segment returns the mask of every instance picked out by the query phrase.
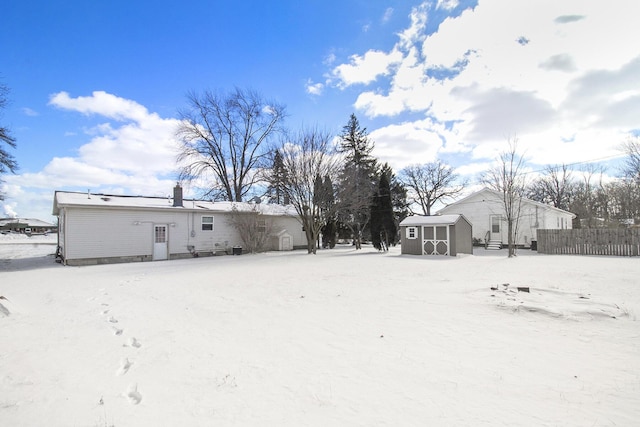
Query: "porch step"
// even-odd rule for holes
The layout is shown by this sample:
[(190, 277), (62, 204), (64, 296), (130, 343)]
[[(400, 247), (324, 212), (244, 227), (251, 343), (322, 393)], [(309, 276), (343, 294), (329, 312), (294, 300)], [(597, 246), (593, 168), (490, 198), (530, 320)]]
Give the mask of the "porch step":
[(502, 242), (498, 240), (490, 240), (486, 246), (486, 249), (489, 250), (498, 250), (502, 249)]

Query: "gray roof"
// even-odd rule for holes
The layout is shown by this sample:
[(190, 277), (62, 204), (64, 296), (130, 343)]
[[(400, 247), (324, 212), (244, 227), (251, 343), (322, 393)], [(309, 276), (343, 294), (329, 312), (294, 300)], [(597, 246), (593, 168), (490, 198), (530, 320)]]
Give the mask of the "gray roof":
[(449, 214), (447, 215), (436, 215), (428, 216), (416, 215), (410, 216), (404, 219), (400, 224), (400, 226), (408, 226), (431, 225), (451, 225), (456, 223), (461, 217), (464, 218), (461, 214)]
[(214, 212), (230, 212), (234, 209), (239, 211), (250, 212), (254, 209), (264, 215), (283, 216), (296, 216), (297, 214), (293, 206), (285, 206), (265, 203), (259, 204), (243, 202), (207, 201), (184, 199), (182, 206), (173, 206), (173, 198), (138, 196), (108, 195), (102, 194), (56, 191), (54, 197), (53, 214), (58, 215), (60, 207), (93, 208), (110, 209), (115, 208), (157, 210), (168, 210)]
[(2, 218), (0, 221), (0, 227), (13, 223), (26, 224), (27, 227), (36, 227), (51, 228), (56, 227), (56, 225), (48, 222), (37, 219), (31, 218)]
[[(438, 212), (445, 212), (454, 210), (456, 206), (459, 206), (469, 202), (469, 200), (483, 193), (487, 193), (493, 195), (496, 199), (496, 201), (502, 200), (502, 194), (495, 190), (491, 189), (487, 187), (482, 188), (482, 189), (472, 193), (463, 198), (449, 204), (440, 209)], [(551, 205), (531, 200), (526, 198), (521, 198), (522, 202), (536, 206), (548, 210), (569, 215), (573, 218), (575, 218), (576, 214), (555, 207)]]

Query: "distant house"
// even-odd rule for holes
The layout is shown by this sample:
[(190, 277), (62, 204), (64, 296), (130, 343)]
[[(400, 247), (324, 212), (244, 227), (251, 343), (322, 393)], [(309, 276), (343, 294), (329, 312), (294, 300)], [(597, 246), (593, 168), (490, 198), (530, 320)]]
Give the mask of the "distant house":
[(37, 219), (29, 218), (4, 218), (0, 220), (0, 232), (14, 232), (28, 234), (41, 234), (51, 232), (56, 230), (57, 226), (51, 223)]
[(290, 250), (300, 247), (306, 247), (306, 238), (294, 209), (288, 206), (248, 203), (214, 202), (182, 199), (182, 188), (176, 186), (173, 198), (111, 195), (55, 191), (53, 212), (59, 219), (58, 242), (58, 254), (64, 263), (70, 265), (100, 264), (105, 263), (162, 260), (204, 255), (240, 253), (243, 242), (237, 229), (229, 221), (232, 215), (245, 214), (260, 214), (259, 232), (268, 233), (269, 250)]
[(460, 253), (472, 254), (472, 225), (463, 215), (457, 214), (447, 215), (423, 216), (416, 215), (408, 217), (400, 223), (401, 243), (401, 253), (417, 255), (444, 255), (455, 256)]
[[(487, 187), (439, 210), (438, 214), (462, 214), (470, 221), (473, 227), (473, 236), (474, 240), (497, 246), (504, 246), (508, 243), (507, 226), (502, 198), (502, 194)], [(537, 229), (572, 229), (572, 220), (576, 215), (549, 205), (522, 198), (518, 229), (516, 237), (516, 245), (523, 247), (530, 247), (533, 241), (537, 240)]]

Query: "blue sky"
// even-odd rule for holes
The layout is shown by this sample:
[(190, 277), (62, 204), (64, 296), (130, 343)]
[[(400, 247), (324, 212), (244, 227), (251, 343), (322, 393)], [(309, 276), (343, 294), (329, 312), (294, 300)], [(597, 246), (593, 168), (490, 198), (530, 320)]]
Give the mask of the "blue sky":
[(177, 123), (177, 110), (185, 106), (185, 95), (189, 90), (251, 88), (287, 106), (289, 128), (315, 124), (338, 134), (353, 111), (376, 143), (374, 154), (398, 170), (411, 163), (423, 163), (440, 158), (471, 179), (489, 166), (510, 137), (517, 137), (533, 171), (548, 164), (584, 162), (618, 157), (620, 144), (640, 131), (640, 34), (636, 20), (640, 7), (634, 0), (605, 2), (594, 0), (536, 1), (523, 0), (343, 1), (214, 2), (210, 1), (56, 1), (7, 2), (0, 17), (0, 79), (11, 89), (10, 104), (0, 119), (17, 139), (18, 174), (3, 176), (6, 197), (0, 214), (49, 220), (54, 190), (75, 190), (127, 194), (168, 195), (175, 181), (173, 131)]

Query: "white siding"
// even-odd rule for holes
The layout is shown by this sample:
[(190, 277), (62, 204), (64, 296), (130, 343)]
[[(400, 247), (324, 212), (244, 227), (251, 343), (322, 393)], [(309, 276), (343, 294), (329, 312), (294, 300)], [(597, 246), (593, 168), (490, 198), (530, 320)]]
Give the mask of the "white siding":
[(292, 244), (294, 248), (306, 247), (307, 243), (306, 236), (305, 232), (302, 230), (302, 226), (298, 219), (294, 217), (276, 217), (273, 221), (273, 225), (272, 234), (276, 234), (282, 230), (286, 230), (288, 234), (290, 234), (292, 238)]
[(66, 229), (64, 233), (66, 237), (65, 258), (70, 259), (105, 258), (110, 257), (151, 256), (153, 248), (153, 224), (169, 224), (169, 250), (171, 254), (177, 251), (186, 252), (186, 245), (184, 241), (186, 230), (186, 226), (183, 215), (171, 212), (148, 212), (132, 210), (79, 208), (81, 209), (66, 209)]
[[(168, 225), (168, 258), (190, 256), (190, 252), (211, 253), (226, 251), (235, 246), (243, 246), (238, 232), (228, 221), (229, 213), (203, 210), (197, 211), (179, 208), (168, 208), (149, 209), (134, 207), (119, 207), (67, 206), (59, 209), (58, 213), (60, 222), (59, 239), (63, 258), (71, 264), (75, 259), (79, 263), (110, 262), (118, 259), (136, 261), (151, 260), (153, 255), (153, 225)], [(276, 216), (266, 216), (272, 220), (277, 231), (285, 230), (292, 238), (295, 247), (306, 246), (306, 239), (301, 226), (295, 217)], [(202, 216), (213, 216), (213, 230), (202, 230)]]
[[(507, 243), (507, 224), (505, 219), (503, 202), (495, 193), (487, 191), (480, 191), (457, 203), (452, 204), (440, 210), (440, 214), (463, 214), (473, 226), (473, 238), (484, 240), (490, 228), (490, 219), (493, 214), (502, 216), (501, 227), (502, 243)], [(524, 199), (522, 203), (516, 244), (529, 245), (531, 241), (537, 239), (536, 234), (538, 229), (545, 229), (572, 228), (572, 214), (570, 213)]]
[[(191, 212), (186, 214), (188, 217), (188, 226), (187, 241), (182, 252), (185, 252), (186, 245), (193, 246), (196, 252), (209, 252), (222, 251), (230, 247), (241, 245), (241, 239), (236, 229), (228, 223), (227, 216), (223, 213), (213, 213)], [(213, 231), (202, 230), (202, 216), (213, 216)]]

